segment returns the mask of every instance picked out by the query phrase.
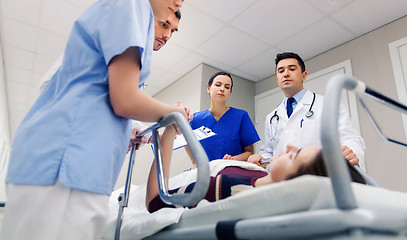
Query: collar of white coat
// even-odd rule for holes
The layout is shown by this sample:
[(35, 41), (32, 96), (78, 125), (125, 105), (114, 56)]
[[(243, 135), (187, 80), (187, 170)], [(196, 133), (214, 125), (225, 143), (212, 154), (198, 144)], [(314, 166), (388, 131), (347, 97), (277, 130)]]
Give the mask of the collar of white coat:
[(307, 89), (301, 100), (299, 103), (302, 103), (304, 105), (311, 105), (313, 100), (313, 95), (314, 93), (308, 90)]
[[(293, 111), (292, 115), (296, 115), (294, 114), (300, 110), (303, 106), (307, 106), (308, 107), (312, 104), (313, 96), (313, 92), (309, 91), (310, 90), (303, 89), (295, 95), (294, 96), (297, 102), (297, 105)], [(282, 106), (281, 110), (281, 114), (279, 110), (279, 114), (284, 118), (282, 119), (288, 120), (288, 118), (286, 114), (286, 102), (288, 98), (284, 97), (283, 102), (280, 106)], [(304, 91), (300, 100), (298, 102), (296, 96), (302, 91)]]
[[(295, 100), (296, 101), (296, 105), (298, 105), (299, 104), (306, 93), (307, 91), (306, 89), (302, 89), (302, 90), (295, 94), (293, 97)], [(284, 97), (284, 105), (286, 109), (287, 103), (288, 98), (286, 97)]]

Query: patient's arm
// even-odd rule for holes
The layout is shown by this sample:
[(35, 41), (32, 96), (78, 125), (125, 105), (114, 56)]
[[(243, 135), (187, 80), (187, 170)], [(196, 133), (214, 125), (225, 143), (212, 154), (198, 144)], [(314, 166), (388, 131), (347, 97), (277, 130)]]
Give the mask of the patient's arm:
[[(166, 182), (168, 182), (169, 171), (170, 167), (171, 159), (173, 148), (174, 139), (176, 135), (176, 131), (175, 126), (171, 125), (166, 127), (161, 138), (161, 145), (163, 165), (164, 170), (166, 178)], [(146, 200), (146, 207), (149, 211), (149, 204), (155, 197), (159, 195), (157, 174), (155, 160), (154, 160), (150, 171), (147, 183)]]

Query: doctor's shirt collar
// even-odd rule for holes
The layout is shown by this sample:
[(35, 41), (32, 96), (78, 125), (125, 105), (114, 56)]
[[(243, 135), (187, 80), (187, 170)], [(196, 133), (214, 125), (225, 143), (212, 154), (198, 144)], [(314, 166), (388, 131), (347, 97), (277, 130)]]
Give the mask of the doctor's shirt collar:
[[(295, 100), (295, 102), (293, 104), (293, 109), (295, 108), (302, 99), (305, 94), (307, 91), (306, 89), (302, 89), (302, 90), (298, 92), (298, 93), (293, 96)], [(289, 98), (285, 97), (284, 98), (284, 105), (286, 108), (287, 104), (287, 99)]]

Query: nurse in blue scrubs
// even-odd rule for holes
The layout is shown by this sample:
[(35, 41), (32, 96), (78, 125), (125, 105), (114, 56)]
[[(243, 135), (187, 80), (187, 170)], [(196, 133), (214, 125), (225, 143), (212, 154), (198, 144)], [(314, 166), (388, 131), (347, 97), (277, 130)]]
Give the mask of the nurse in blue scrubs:
[[(228, 159), (246, 161), (249, 156), (254, 153), (254, 148), (253, 144), (260, 140), (256, 130), (247, 112), (243, 110), (227, 106), (227, 101), (232, 94), (233, 81), (231, 75), (225, 72), (217, 72), (209, 79), (208, 83), (207, 90), (211, 98), (211, 105), (209, 109), (199, 112), (193, 114), (193, 119), (190, 123), (193, 130), (202, 126), (210, 128), (217, 135), (202, 140), (201, 143), (207, 154), (210, 161), (217, 159)], [(188, 148), (186, 148), (189, 155), (194, 163)]]

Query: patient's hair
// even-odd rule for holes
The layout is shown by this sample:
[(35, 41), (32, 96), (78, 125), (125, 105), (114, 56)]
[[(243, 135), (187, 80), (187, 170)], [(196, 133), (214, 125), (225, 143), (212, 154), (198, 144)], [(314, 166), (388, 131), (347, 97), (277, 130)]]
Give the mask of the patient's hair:
[[(327, 173), (326, 168), (323, 157), (322, 150), (316, 155), (316, 156), (314, 161), (312, 163), (308, 164), (302, 164), (298, 169), (296, 173), (292, 174), (287, 177), (287, 180), (295, 178), (307, 174), (319, 176), (328, 176)], [(345, 161), (349, 171), (351, 177), (351, 181), (363, 184), (367, 184), (365, 180), (355, 167), (351, 164), (344, 158), (344, 162)]]
[(230, 90), (232, 93), (233, 81), (232, 77), (229, 73), (225, 72), (221, 72), (223, 71), (219, 72), (218, 72), (212, 75), (209, 80), (208, 83), (208, 87), (210, 87), (213, 83), (213, 81), (217, 76), (222, 75), (228, 76), (231, 80), (231, 85)]
[(301, 69), (302, 72), (306, 71), (305, 70), (305, 64), (301, 57), (297, 54), (292, 52), (285, 52), (281, 53), (277, 53), (275, 61), (276, 69), (279, 62), (284, 59), (293, 58), (297, 60)]

